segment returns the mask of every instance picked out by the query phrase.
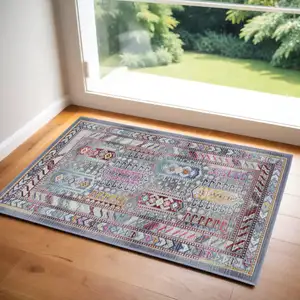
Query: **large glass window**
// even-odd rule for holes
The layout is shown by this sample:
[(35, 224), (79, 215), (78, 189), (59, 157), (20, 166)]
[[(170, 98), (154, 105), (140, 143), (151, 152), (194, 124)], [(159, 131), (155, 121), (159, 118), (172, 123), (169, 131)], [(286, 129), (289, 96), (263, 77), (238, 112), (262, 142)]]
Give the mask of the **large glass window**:
[[(112, 81), (116, 78), (120, 78), (120, 74), (130, 74), (136, 76), (142, 75), (147, 80), (146, 75), (153, 76), (160, 76), (190, 81), (250, 90), (272, 94), (285, 95), (300, 98), (300, 24), (300, 0), (226, 0), (230, 4), (240, 3), (250, 5), (263, 5), (271, 7), (298, 8), (293, 14), (278, 10), (274, 11), (260, 11), (218, 8), (159, 3), (164, 1), (154, 1), (150, 3), (138, 1), (94, 0), (100, 73), (101, 78)], [(186, 1), (170, 1), (181, 3)]]

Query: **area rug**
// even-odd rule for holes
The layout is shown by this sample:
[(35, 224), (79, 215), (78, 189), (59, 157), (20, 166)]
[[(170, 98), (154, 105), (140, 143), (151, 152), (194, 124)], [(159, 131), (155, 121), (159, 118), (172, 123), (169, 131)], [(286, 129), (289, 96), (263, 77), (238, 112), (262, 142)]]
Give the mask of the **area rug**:
[(255, 285), (260, 271), (282, 195), (292, 159), (291, 155), (202, 139), (81, 117), (70, 127), (39, 157), (0, 194), (0, 213), (67, 232), (188, 266), (250, 284)]

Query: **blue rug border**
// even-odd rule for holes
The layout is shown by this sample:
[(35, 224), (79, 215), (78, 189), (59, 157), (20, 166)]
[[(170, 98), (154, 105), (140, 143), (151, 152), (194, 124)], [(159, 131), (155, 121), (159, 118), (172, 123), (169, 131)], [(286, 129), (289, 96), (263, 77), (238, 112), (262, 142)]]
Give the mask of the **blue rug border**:
[(256, 285), (262, 268), (262, 264), (264, 260), (267, 250), (282, 198), (291, 166), (293, 155), (281, 152), (272, 151), (253, 147), (245, 146), (233, 143), (229, 143), (206, 139), (195, 137), (189, 135), (174, 133), (166, 131), (131, 125), (121, 123), (86, 117), (80, 117), (74, 122), (61, 134), (27, 167), (0, 192), (0, 197), (24, 175), (34, 165), (67, 134), (70, 130), (76, 126), (82, 121), (114, 126), (120, 126), (125, 129), (144, 131), (150, 133), (191, 140), (196, 142), (214, 144), (227, 147), (234, 147), (242, 150), (255, 151), (261, 153), (274, 155), (287, 158), (287, 164), (281, 182), (270, 221), (267, 228), (262, 246), (253, 275), (249, 276), (235, 271), (229, 270), (219, 267), (206, 264), (201, 262), (189, 261), (184, 258), (180, 258), (168, 253), (164, 253), (158, 250), (144, 246), (121, 240), (116, 240), (110, 237), (104, 235), (100, 236), (93, 233), (66, 225), (57, 223), (45, 218), (29, 215), (16, 211), (2, 207), (0, 207), (0, 213), (7, 216), (13, 217), (57, 230), (86, 238), (140, 253), (150, 256), (169, 261), (210, 273), (245, 283), (254, 286)]

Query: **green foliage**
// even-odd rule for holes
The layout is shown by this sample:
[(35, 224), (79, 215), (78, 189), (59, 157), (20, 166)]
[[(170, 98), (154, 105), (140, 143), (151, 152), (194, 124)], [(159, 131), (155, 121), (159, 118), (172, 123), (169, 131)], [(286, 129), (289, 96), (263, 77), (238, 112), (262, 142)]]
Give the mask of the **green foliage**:
[(183, 53), (182, 43), (178, 35), (171, 31), (178, 25), (178, 21), (173, 17), (173, 10), (180, 10), (183, 8), (181, 6), (157, 4), (139, 3), (135, 3), (136, 7), (143, 12), (137, 14), (138, 20), (142, 22), (144, 27), (151, 33), (151, 43), (155, 50), (156, 49), (163, 47), (171, 54), (173, 62), (179, 62)]
[(141, 68), (145, 67), (145, 65), (142, 58), (142, 55), (135, 54), (129, 53), (125, 53), (120, 55), (121, 61), (121, 65), (126, 66), (130, 68)]
[[(251, 58), (271, 61), (273, 65), (291, 68), (300, 68), (300, 16), (291, 14), (246, 12), (242, 11), (229, 11), (209, 8), (187, 7), (159, 4), (140, 2), (129, 2), (113, 0), (95, 0), (96, 18), (98, 41), (99, 56), (103, 59), (112, 55), (123, 53), (123, 64), (132, 67), (154, 66), (169, 62), (170, 58), (172, 62), (180, 62), (184, 49), (194, 51), (217, 54), (235, 58)], [(291, 7), (300, 7), (300, 0), (226, 0), (232, 3), (237, 3), (272, 6)], [(163, 53), (164, 60), (159, 60), (157, 53)]]
[(248, 58), (252, 53), (245, 44), (245, 43), (232, 35), (228, 35), (218, 34), (214, 32), (206, 32), (205, 35), (198, 39), (197, 46), (199, 52), (209, 53), (222, 55), (227, 57), (242, 58)]
[[(252, 17), (256, 16), (259, 14), (256, 12), (251, 11), (247, 11), (237, 10), (239, 11), (234, 10), (230, 10), (225, 14), (227, 15), (226, 20), (232, 22), (232, 24), (240, 24)], [(261, 6), (259, 5), (266, 6), (275, 6), (281, 0), (232, 0), (228, 2), (243, 4), (250, 5), (254, 5)]]
[(126, 66), (133, 69), (139, 68), (152, 67), (162, 65), (167, 65), (171, 63), (172, 63), (172, 56), (167, 49), (162, 48), (158, 48), (155, 52), (151, 51), (148, 51), (148, 52), (144, 54), (140, 54), (126, 53), (120, 55), (121, 61), (121, 65)]
[[(252, 40), (254, 44), (258, 44), (265, 40), (272, 39), (276, 41), (279, 45), (273, 55), (272, 60), (272, 64), (277, 66), (286, 65), (286, 61), (290, 60), (296, 54), (300, 58), (300, 16), (291, 16), (287, 14), (280, 13), (276, 14), (272, 13), (265, 13), (261, 15), (256, 17), (255, 17), (248, 22), (244, 27), (241, 32), (240, 36), (246, 40)], [(297, 63), (296, 61), (295, 67), (300, 67), (300, 61)]]
[(190, 51), (195, 50), (197, 46), (196, 43), (199, 37), (202, 35), (197, 33), (193, 34), (188, 31), (184, 30), (179, 30), (178, 32), (183, 43), (183, 46), (184, 50)]
[(97, 34), (98, 50), (99, 56), (101, 59), (105, 59), (111, 55), (117, 52), (119, 48), (119, 42), (117, 38), (110, 38), (113, 37), (117, 37), (119, 32), (119, 26), (117, 20), (120, 15), (120, 11), (117, 4), (115, 0), (111, 1), (95, 0), (94, 4), (95, 10), (95, 17)]
[[(173, 16), (173, 11), (178, 11), (183, 10), (183, 6), (157, 4), (138, 2), (123, 2), (115, 0), (95, 0), (96, 17), (99, 52), (100, 57), (105, 53), (112, 54), (126, 52), (125, 59), (131, 61), (136, 59), (131, 56), (127, 56), (128, 52), (135, 54), (147, 51), (144, 47), (148, 47), (149, 39), (154, 50), (162, 47), (169, 51), (172, 56), (172, 62), (178, 62), (183, 54), (182, 43), (177, 35), (172, 32), (179, 23)], [(155, 64), (154, 55), (147, 53), (149, 64)], [(122, 47), (125, 45), (130, 45), (130, 49)], [(144, 38), (148, 35), (148, 41)]]
[[(136, 9), (134, 17), (136, 17), (139, 22), (145, 26), (149, 31), (153, 33), (153, 35), (166, 33), (173, 29), (178, 25), (178, 21), (173, 17), (173, 9), (177, 9), (180, 7), (176, 6), (159, 4), (143, 3), (136, 2), (129, 5), (134, 5), (135, 9)], [(123, 3), (123, 6), (129, 4)]]
[[(210, 8), (201, 7), (187, 6), (184, 10), (179, 12), (175, 10), (174, 14), (175, 18), (179, 21), (176, 31), (186, 31), (192, 34), (203, 34), (206, 30), (214, 31), (220, 33), (227, 33), (238, 34), (241, 26), (237, 25), (232, 25), (232, 23), (225, 20), (226, 18), (226, 10), (222, 9)], [(229, 0), (225, 1), (229, 3)]]
[[(235, 3), (245, 4), (247, 5), (268, 6), (289, 7), (299, 7), (299, 0), (228, 0), (228, 2)], [(234, 24), (239, 24), (243, 22), (248, 20), (248, 19), (256, 16), (260, 14), (259, 13), (250, 11), (244, 11), (240, 10), (236, 11), (234, 10), (230, 10), (226, 13), (227, 15), (226, 20), (230, 21)]]
[[(251, 41), (256, 45), (268, 40), (273, 40), (277, 42), (277, 49), (274, 50), (271, 62), (274, 66), (287, 67), (300, 68), (300, 16), (298, 15), (279, 13), (272, 13), (254, 14), (236, 11), (229, 11), (226, 18), (233, 23), (238, 23), (244, 21), (248, 18), (248, 20), (241, 31), (240, 37), (247, 41)], [(271, 6), (289, 7), (300, 8), (300, 0), (245, 0), (245, 4), (261, 4)]]
[(158, 65), (158, 61), (156, 53), (154, 52), (148, 51), (150, 52), (147, 52), (144, 56), (143, 54), (142, 59), (143, 61), (145, 66), (148, 67), (153, 67)]
[(163, 47), (171, 54), (172, 58), (172, 62), (176, 63), (180, 62), (184, 51), (183, 50), (183, 43), (179, 35), (172, 32), (170, 32), (168, 33), (163, 35), (162, 38), (162, 42), (160, 46)]
[(263, 14), (258, 16), (250, 20), (244, 27), (241, 31), (240, 37), (244, 38), (247, 42), (248, 41), (252, 39), (254, 44), (257, 44), (268, 38), (272, 37), (272, 34), (277, 27), (278, 26), (282, 23), (283, 19), (286, 17), (285, 14), (281, 13), (273, 14), (275, 13), (265, 13)]
[(246, 42), (242, 40), (235, 36), (228, 34), (219, 34), (208, 30), (205, 34), (201, 35), (198, 34), (192, 35), (185, 32), (184, 36), (184, 40), (189, 44), (190, 50), (196, 51), (202, 53), (218, 54), (226, 57), (237, 58), (245, 58), (243, 59), (252, 58), (270, 61), (271, 56), (274, 48), (274, 43), (265, 43), (259, 46), (255, 46), (250, 42)]
[(196, 50), (197, 48), (197, 43), (199, 39), (204, 35), (202, 34), (197, 34), (199, 33), (193, 34), (185, 30), (180, 30), (179, 33), (181, 39), (183, 43), (183, 46), (184, 50), (191, 51)]
[(156, 54), (158, 65), (168, 65), (172, 63), (172, 56), (168, 51), (168, 50), (164, 48), (160, 48), (156, 50)]
[(235, 10), (228, 10), (226, 14), (226, 20), (232, 22), (232, 24), (240, 24), (245, 21), (245, 20), (251, 16), (255, 16), (256, 13), (254, 12), (245, 11)]

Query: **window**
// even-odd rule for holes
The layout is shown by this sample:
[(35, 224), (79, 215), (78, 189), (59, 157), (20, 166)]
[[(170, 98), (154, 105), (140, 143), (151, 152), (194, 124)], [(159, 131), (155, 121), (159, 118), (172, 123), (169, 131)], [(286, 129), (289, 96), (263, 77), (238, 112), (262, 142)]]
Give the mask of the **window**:
[[(157, 3), (149, 3), (142, 1), (125, 1), (95, 0), (95, 16), (100, 72), (101, 77), (117, 86), (121, 75), (130, 80), (143, 76), (144, 80), (151, 80), (153, 75), (174, 78), (191, 81), (231, 87), (300, 98), (300, 40), (300, 15), (275, 12), (234, 10), (218, 8), (177, 5)], [(255, 0), (237, 1), (233, 3), (252, 3), (272, 5), (294, 6), (296, 1)], [(161, 83), (166, 85), (172, 82), (161, 78)], [(195, 4), (202, 3), (194, 1)], [(182, 3), (186, 1), (176, 1)]]
[[(298, 139), (295, 134), (300, 127), (299, 113), (300, 109), (300, 37), (299, 33), (300, 13), (300, 3), (296, 0), (233, 0), (208, 2), (197, 0), (135, 0), (77, 0), (77, 13), (80, 44), (80, 50), (75, 41), (77, 34), (73, 29), (67, 16), (74, 15), (67, 3), (63, 13), (65, 36), (72, 93), (78, 104), (129, 114), (221, 130), (287, 142)], [(84, 85), (82, 85), (79, 72), (79, 50), (84, 68)]]

